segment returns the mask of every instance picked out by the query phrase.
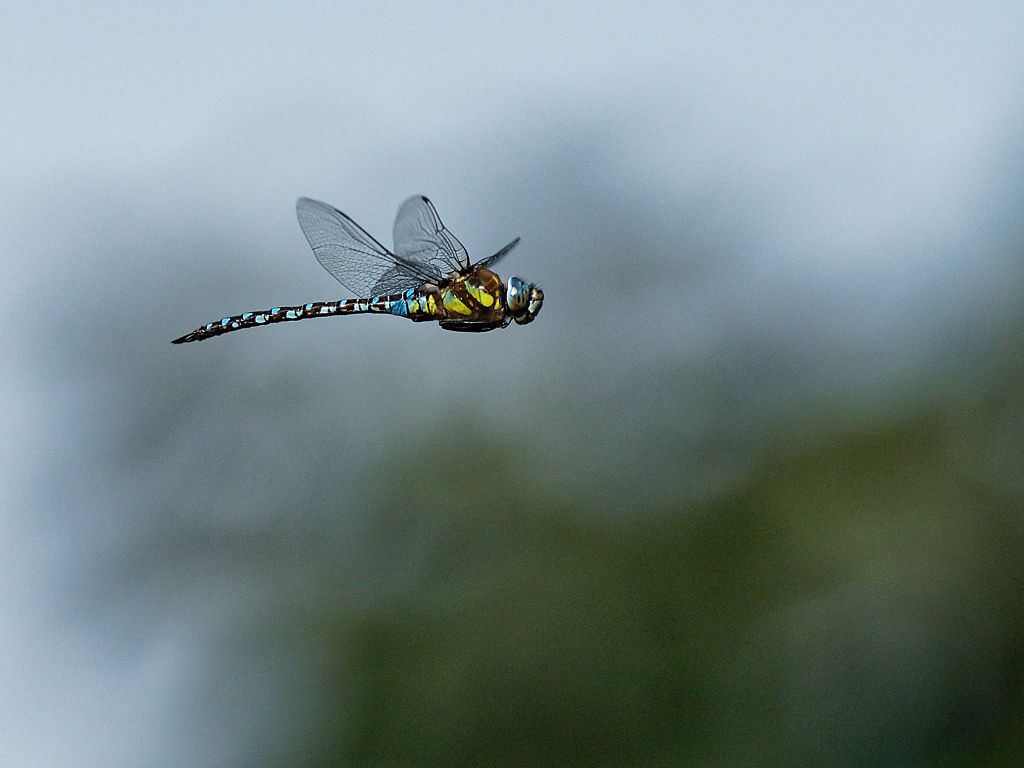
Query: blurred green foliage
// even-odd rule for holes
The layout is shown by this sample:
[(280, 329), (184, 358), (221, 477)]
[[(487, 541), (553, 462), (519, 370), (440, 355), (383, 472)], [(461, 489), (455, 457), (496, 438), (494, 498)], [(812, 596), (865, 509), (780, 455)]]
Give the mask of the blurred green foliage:
[[(973, 460), (989, 436), (985, 420), (1020, 398), (1016, 386), (948, 407), (924, 406), (869, 428), (837, 429), (824, 413), (797, 443), (766, 446), (757, 472), (725, 493), (696, 504), (653, 503), (643, 486), (667, 480), (656, 474), (634, 477), (637, 504), (595, 516), (584, 477), (561, 475), (564, 493), (548, 499), (521, 472), (520, 456), (531, 447), (470, 441), (445, 459), (418, 442), (392, 451), (377, 471), (366, 569), (379, 582), (376, 601), (352, 601), (352, 584), (324, 579), (299, 608), (287, 599), (271, 621), (285, 646), (319, 671), (295, 704), (306, 712), (293, 744), (267, 756), (267, 764), (341, 766), (465, 765), (469, 766), (1016, 765), (1022, 761), (1020, 688), (1024, 611), (1020, 501)], [(484, 423), (465, 423), (459, 434), (487, 435)]]

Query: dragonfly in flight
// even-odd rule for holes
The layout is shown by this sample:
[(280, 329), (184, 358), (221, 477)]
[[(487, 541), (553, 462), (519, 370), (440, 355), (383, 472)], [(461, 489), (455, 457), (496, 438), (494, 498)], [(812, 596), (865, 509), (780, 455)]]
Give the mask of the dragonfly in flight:
[(393, 229), (394, 252), (387, 249), (346, 214), (322, 202), (301, 197), (295, 206), (299, 223), (319, 263), (356, 297), (247, 312), (208, 323), (171, 342), (175, 344), (199, 341), (233, 331), (275, 323), (339, 315), (375, 313), (405, 317), (416, 322), (437, 321), (446, 331), (481, 332), (534, 321), (542, 306), (544, 295), (538, 286), (513, 276), (505, 283), (491, 268), (520, 242), (517, 237), (492, 255), (471, 264), (464, 245), (445, 227), (430, 200), (424, 196), (412, 196), (399, 208)]

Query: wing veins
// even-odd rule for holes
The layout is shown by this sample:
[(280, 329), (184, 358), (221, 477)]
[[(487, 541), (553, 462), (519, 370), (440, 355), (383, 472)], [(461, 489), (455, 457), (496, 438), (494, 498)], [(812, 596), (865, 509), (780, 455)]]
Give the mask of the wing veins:
[(375, 288), (383, 283), (396, 291), (406, 290), (425, 282), (435, 282), (441, 277), (440, 270), (433, 269), (431, 264), (418, 262), (392, 253), (350, 217), (341, 211), (324, 203), (307, 198), (302, 198), (295, 204), (300, 226), (319, 263), (340, 283), (361, 297), (370, 297), (376, 293)]
[(425, 264), (434, 270), (448, 274), (463, 271), (469, 267), (468, 253), (463, 245), (444, 225), (436, 209), (427, 197), (421, 195), (408, 198), (398, 210), (393, 231), (396, 252), (399, 257), (420, 264)]

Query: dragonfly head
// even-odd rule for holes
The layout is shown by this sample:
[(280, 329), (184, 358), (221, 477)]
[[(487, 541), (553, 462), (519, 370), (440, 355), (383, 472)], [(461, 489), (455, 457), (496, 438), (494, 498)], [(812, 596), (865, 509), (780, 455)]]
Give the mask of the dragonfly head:
[(527, 283), (518, 277), (511, 277), (508, 282), (506, 300), (507, 306), (517, 324), (527, 324), (533, 321), (540, 310), (543, 302), (543, 292), (537, 285)]

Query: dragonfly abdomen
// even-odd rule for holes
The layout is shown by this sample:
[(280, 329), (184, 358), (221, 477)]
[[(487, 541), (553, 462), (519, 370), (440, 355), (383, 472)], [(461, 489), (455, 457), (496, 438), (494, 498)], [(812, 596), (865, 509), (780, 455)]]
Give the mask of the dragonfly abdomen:
[(241, 329), (276, 323), (347, 314), (372, 313), (392, 314), (418, 321), (437, 319), (437, 304), (432, 294), (411, 289), (401, 294), (372, 297), (368, 299), (348, 299), (330, 302), (314, 302), (296, 306), (274, 307), (268, 310), (247, 312), (208, 323), (171, 342), (177, 344), (199, 341)]
[(274, 307), (268, 310), (247, 312), (235, 316), (225, 317), (218, 321), (208, 323), (171, 342), (177, 344), (199, 341), (233, 331), (270, 324), (343, 314), (365, 313), (371, 311), (369, 307), (370, 299), (347, 299), (333, 302), (314, 302), (296, 306)]
[(441, 316), (436, 290), (430, 290), (423, 288), (412, 288), (400, 294), (385, 296), (379, 296), (369, 299), (368, 311), (406, 317), (414, 321), (438, 320)]

